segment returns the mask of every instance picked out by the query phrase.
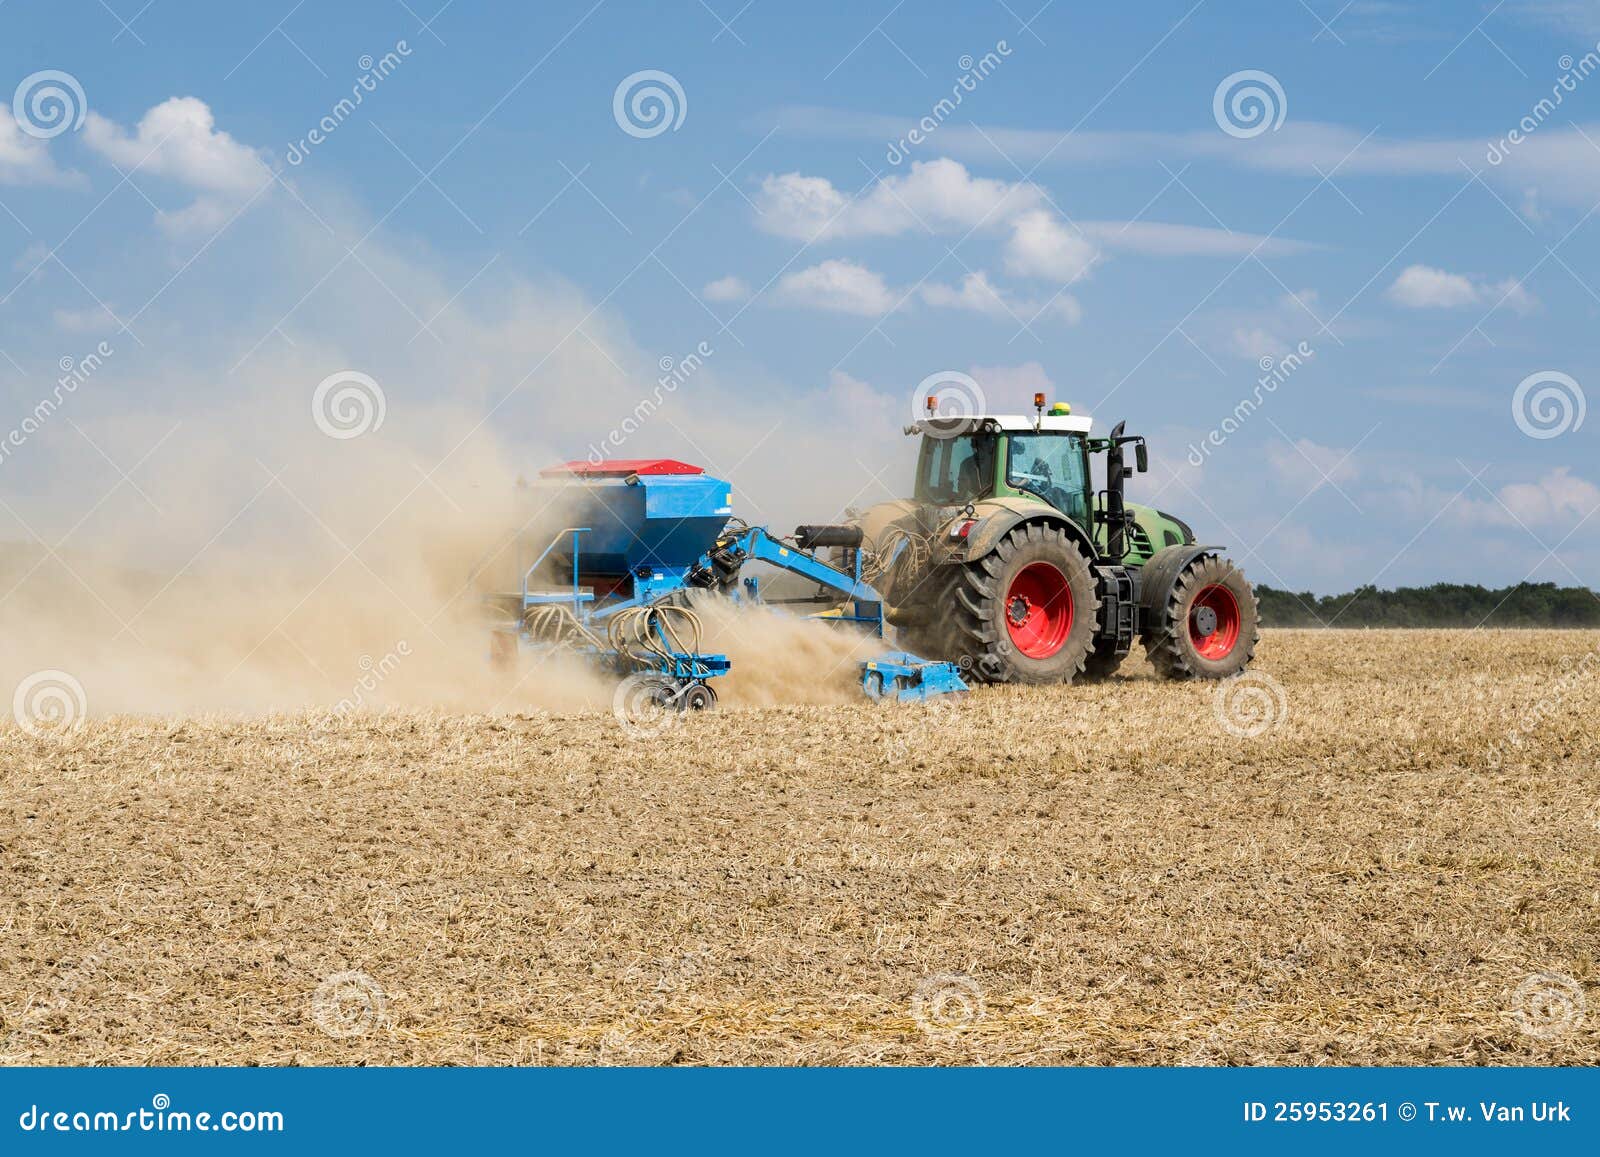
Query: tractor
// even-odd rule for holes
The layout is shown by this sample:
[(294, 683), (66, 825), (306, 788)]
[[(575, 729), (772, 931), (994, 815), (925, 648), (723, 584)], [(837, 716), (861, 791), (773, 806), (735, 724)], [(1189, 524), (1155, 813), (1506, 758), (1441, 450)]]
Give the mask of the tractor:
[[(866, 576), (883, 594), (905, 650), (958, 665), (965, 676), (989, 683), (1043, 684), (1106, 678), (1117, 670), (1138, 637), (1159, 674), (1171, 679), (1223, 679), (1241, 673), (1250, 662), (1259, 638), (1257, 598), (1243, 572), (1214, 546), (1200, 545), (1187, 523), (1167, 513), (1125, 501), (1128, 447), (1133, 447), (1133, 472), (1148, 470), (1147, 443), (1118, 424), (1102, 437), (1092, 436), (1090, 420), (1036, 394), (1033, 415), (941, 415), (932, 396), (925, 416), (904, 430), (921, 438), (912, 498), (875, 505), (851, 519), (868, 562)], [(1091, 463), (1103, 458), (1103, 488), (1094, 489)]]

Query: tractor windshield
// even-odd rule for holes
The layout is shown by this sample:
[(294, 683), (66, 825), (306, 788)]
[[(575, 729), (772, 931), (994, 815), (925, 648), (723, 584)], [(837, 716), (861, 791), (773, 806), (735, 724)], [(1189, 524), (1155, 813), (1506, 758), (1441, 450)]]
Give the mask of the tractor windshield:
[(1027, 434), (1017, 433), (1010, 436), (1007, 481), (1010, 486), (1039, 498), (1087, 527), (1087, 491), (1083, 440), (1076, 434), (1055, 432)]
[(993, 490), (995, 467), (995, 436), (986, 432), (945, 438), (925, 434), (922, 442), (915, 494), (917, 501), (946, 505), (962, 504), (988, 496)]

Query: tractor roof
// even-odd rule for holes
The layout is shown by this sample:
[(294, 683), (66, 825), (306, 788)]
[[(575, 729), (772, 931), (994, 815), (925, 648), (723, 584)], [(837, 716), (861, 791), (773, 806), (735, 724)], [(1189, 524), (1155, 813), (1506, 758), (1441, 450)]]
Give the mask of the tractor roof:
[(1089, 416), (1065, 415), (1046, 415), (1039, 417), (1028, 415), (984, 415), (985, 419), (1004, 431), (1031, 432), (1037, 429), (1045, 431), (1062, 431), (1088, 433), (1093, 422)]
[[(1092, 420), (1089, 416), (1069, 415), (1045, 415), (1041, 417), (1017, 414), (986, 414), (959, 421), (971, 422), (971, 428), (978, 429), (986, 426), (1006, 432), (1030, 433), (1036, 431), (1090, 433)], [(907, 430), (922, 433), (928, 423), (919, 421)], [(939, 422), (948, 430), (950, 422), (959, 420), (947, 417)]]

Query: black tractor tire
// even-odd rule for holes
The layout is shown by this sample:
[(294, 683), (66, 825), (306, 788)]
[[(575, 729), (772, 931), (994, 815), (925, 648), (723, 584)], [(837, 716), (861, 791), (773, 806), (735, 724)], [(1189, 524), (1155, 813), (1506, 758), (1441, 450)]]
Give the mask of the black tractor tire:
[(1259, 604), (1250, 583), (1233, 561), (1205, 553), (1194, 559), (1178, 573), (1164, 596), (1150, 608), (1151, 621), (1143, 637), (1148, 656), (1162, 678), (1222, 680), (1242, 673), (1250, 663), (1259, 640)]
[(957, 568), (948, 618), (955, 640), (956, 661), (977, 680), (993, 683), (1047, 684), (1069, 682), (1081, 674), (1093, 643), (1099, 607), (1095, 581), (1087, 559), (1061, 529), (1037, 523), (1015, 527), (985, 557)]
[(1101, 681), (1112, 678), (1128, 655), (1116, 655), (1110, 640), (1098, 640), (1085, 661), (1084, 669), (1081, 678), (1085, 681)]

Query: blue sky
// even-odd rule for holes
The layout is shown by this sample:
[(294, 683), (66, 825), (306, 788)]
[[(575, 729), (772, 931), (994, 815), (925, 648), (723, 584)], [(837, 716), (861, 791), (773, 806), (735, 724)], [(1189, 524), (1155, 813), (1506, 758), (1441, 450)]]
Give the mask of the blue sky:
[[(1267, 584), (1322, 591), (1438, 581), (1595, 583), (1600, 564), (1599, 417), (1576, 421), (1594, 387), (1600, 241), (1600, 3), (1373, 3), (924, 4), (626, 3), (256, 5), (7, 2), (0, 9), (4, 88), (51, 69), (67, 75), (68, 127), (0, 121), (0, 438), (102, 341), (115, 351), (53, 416), (0, 459), (0, 538), (47, 541), (181, 477), (180, 462), (215, 461), (214, 504), (171, 530), (171, 540), (213, 541), (255, 489), (246, 458), (316, 474), (341, 440), (285, 441), (321, 380), (350, 369), (382, 384), (386, 421), (365, 437), (403, 442), (423, 475), (465, 452), (453, 431), (492, 436), (509, 474), (587, 452), (660, 392), (661, 360), (711, 350), (624, 439), (624, 456), (680, 455), (729, 475), (752, 518), (819, 520), (907, 488), (902, 424), (929, 374), (970, 374), (993, 410), (1019, 410), (1035, 388), (1151, 435), (1154, 467), (1133, 493), (1182, 515)], [(618, 122), (614, 100), (625, 77), (664, 72), (674, 127)], [(1240, 86), (1265, 94), (1267, 124), (1229, 108)], [(1266, 391), (1258, 380), (1294, 350), (1309, 350)], [(367, 77), (359, 107), (336, 108)]]

